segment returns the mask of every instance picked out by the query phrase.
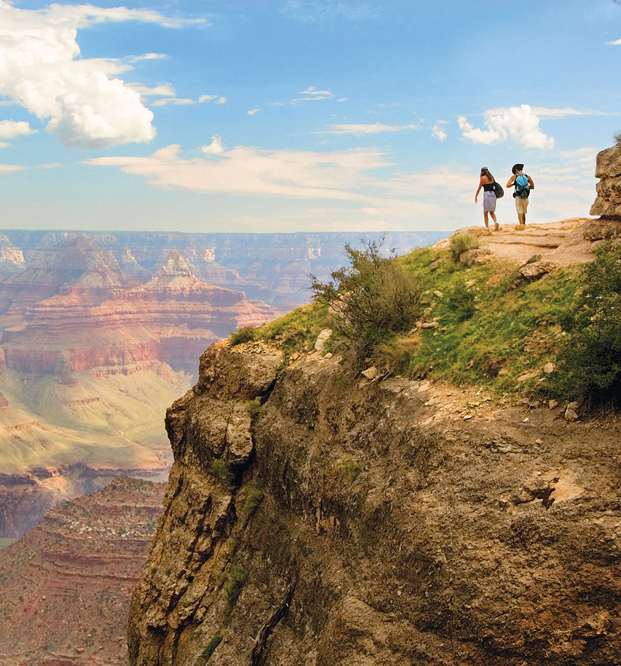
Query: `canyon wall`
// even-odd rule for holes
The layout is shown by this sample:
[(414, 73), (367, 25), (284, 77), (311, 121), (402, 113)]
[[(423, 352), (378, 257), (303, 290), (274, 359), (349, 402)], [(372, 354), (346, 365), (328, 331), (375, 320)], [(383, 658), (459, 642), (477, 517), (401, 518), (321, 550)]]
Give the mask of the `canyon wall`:
[(165, 476), (172, 458), (162, 423), (166, 406), (188, 388), (197, 371), (198, 358), (207, 346), (239, 327), (263, 323), (279, 314), (274, 306), (248, 300), (242, 291), (209, 284), (196, 277), (180, 254), (171, 250), (155, 276), (137, 269), (130, 275), (121, 268), (112, 251), (99, 246), (85, 236), (74, 236), (26, 252), (25, 267), (0, 280), (0, 470), (0, 537), (16, 537), (31, 529), (53, 503), (95, 490), (119, 474), (155, 478)]
[(165, 512), (131, 606), (129, 634), (130, 662), (134, 666), (275, 664), (297, 666), (366, 665), (475, 666), (610, 665), (621, 652), (621, 535), (618, 518), (619, 466), (617, 455), (621, 426), (616, 419), (570, 423), (561, 418), (561, 407), (497, 402), (479, 391), (395, 378), (369, 380), (346, 373), (338, 358), (305, 353), (283, 367), (282, 349), (258, 343), (234, 346), (220, 341), (202, 356), (198, 384), (168, 410), (166, 424), (175, 457), (165, 501)]
[(60, 504), (49, 512), (39, 526), (8, 548), (0, 551), (0, 662), (5, 666), (112, 666), (126, 662), (126, 622), (131, 591), (136, 584), (162, 508), (164, 485), (133, 479), (117, 479), (104, 489), (91, 496)]

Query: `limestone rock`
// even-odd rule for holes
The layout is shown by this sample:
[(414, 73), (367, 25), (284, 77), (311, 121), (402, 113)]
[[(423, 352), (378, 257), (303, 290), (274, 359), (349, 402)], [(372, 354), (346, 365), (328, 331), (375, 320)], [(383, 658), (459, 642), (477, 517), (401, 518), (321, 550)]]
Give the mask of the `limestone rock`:
[(322, 351), (324, 347), (326, 342), (332, 334), (332, 329), (323, 329), (319, 334), (315, 343), (314, 349), (317, 351)]
[(601, 180), (597, 185), (597, 196), (589, 214), (606, 217), (621, 218), (621, 144), (619, 143), (612, 147), (600, 152), (597, 156), (595, 176)]
[(375, 366), (371, 366), (365, 370), (361, 373), (365, 378), (371, 380), (375, 379), (379, 375), (379, 371), (377, 367)]

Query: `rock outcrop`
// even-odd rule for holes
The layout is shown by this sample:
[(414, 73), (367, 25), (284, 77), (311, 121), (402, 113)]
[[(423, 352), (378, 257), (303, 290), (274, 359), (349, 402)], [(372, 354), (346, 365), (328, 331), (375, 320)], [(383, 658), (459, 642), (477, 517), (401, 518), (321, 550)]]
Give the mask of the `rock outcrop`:
[(600, 179), (597, 185), (597, 197), (590, 211), (591, 215), (601, 216), (605, 218), (612, 218), (621, 221), (621, 143), (618, 142), (615, 146), (600, 152), (597, 156), (595, 176)]
[(0, 662), (5, 666), (100, 666), (124, 663), (126, 652), (126, 620), (131, 592), (137, 581), (162, 508), (164, 485), (133, 479), (117, 479), (99, 493), (61, 504), (50, 511), (38, 527), (8, 548), (0, 551)]
[(202, 356), (198, 384), (168, 410), (166, 425), (175, 457), (165, 501), (165, 513), (131, 605), (129, 631), (130, 663), (134, 666), (211, 665), (371, 666), (377, 664), (435, 666), (602, 666), (617, 663), (621, 648), (621, 538), (618, 505), (619, 473), (617, 456), (621, 427), (616, 420), (595, 424), (565, 421), (562, 404), (555, 409), (485, 403), (464, 389), (434, 390), (433, 385), (400, 378), (354, 378), (341, 367), (338, 357), (327, 358), (316, 352), (298, 357), (283, 370), (281, 349), (254, 342), (233, 347), (220, 341)]

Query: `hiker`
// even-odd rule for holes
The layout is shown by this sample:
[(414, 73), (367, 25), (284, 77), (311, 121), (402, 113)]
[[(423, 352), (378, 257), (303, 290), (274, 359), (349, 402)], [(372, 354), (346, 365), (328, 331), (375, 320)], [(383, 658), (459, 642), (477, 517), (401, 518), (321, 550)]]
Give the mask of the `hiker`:
[(526, 222), (526, 214), (528, 206), (530, 190), (534, 189), (534, 182), (529, 175), (523, 173), (524, 164), (517, 163), (512, 168), (513, 175), (508, 181), (506, 187), (509, 188), (514, 186), (515, 190), (513, 194), (518, 220), (519, 226), (525, 226)]
[(487, 167), (482, 167), (480, 173), (480, 180), (478, 188), (475, 195), (475, 205), (477, 202), (478, 196), (482, 187), (484, 191), (483, 198), (483, 210), (485, 227), (489, 229), (488, 220), (490, 214), (495, 225), (493, 230), (498, 230), (499, 226), (495, 212), (497, 199), (496, 193), (495, 180)]

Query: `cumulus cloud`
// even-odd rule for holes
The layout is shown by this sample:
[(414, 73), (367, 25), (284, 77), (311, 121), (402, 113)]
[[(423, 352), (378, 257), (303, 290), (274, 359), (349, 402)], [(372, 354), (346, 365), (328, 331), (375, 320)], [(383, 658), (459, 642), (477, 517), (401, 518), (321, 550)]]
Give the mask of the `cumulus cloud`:
[(207, 155), (222, 155), (225, 151), (222, 140), (220, 135), (213, 135), (211, 144), (202, 147), (202, 152)]
[[(54, 5), (42, 10), (19, 9), (4, 0), (0, 0), (0, 94), (23, 107), (43, 121), (47, 120), (47, 131), (57, 134), (65, 145), (83, 148), (106, 148), (116, 145), (135, 142), (147, 142), (154, 138), (153, 113), (142, 104), (140, 93), (115, 76), (131, 68), (130, 63), (111, 59), (80, 59), (80, 49), (77, 42), (77, 31), (95, 23), (129, 21), (148, 22), (171, 28), (180, 27), (197, 21), (165, 17), (156, 11), (121, 7), (103, 8), (90, 5)], [(151, 59), (157, 54), (147, 54), (146, 59)]]
[(621, 45), (621, 39), (618, 39), (618, 40), (607, 42), (606, 41), (606, 45), (610, 45), (615, 46)]
[(546, 135), (540, 128), (539, 124), (541, 119), (560, 119), (572, 116), (597, 115), (617, 115), (593, 110), (579, 110), (571, 108), (558, 109), (541, 107), (533, 107), (526, 104), (514, 107), (490, 109), (485, 112), (485, 129), (474, 128), (465, 116), (460, 116), (458, 121), (463, 137), (475, 143), (490, 145), (506, 140), (510, 140), (526, 148), (545, 149), (552, 149), (554, 145), (554, 139)]
[(389, 165), (379, 151), (369, 148), (327, 153), (307, 151), (270, 150), (241, 146), (225, 151), (219, 136), (215, 136), (209, 146), (203, 148), (204, 157), (185, 158), (180, 155), (179, 145), (170, 145), (147, 157), (104, 157), (85, 160), (86, 164), (100, 166), (119, 167), (126, 173), (142, 176), (148, 183), (163, 189), (179, 189), (210, 193), (244, 194), (261, 196), (272, 195), (302, 198), (317, 198), (374, 201), (373, 197), (353, 191), (366, 183), (365, 171)]
[(412, 124), (408, 125), (388, 125), (377, 122), (370, 124), (334, 124), (328, 125), (326, 129), (315, 133), (322, 134), (351, 134), (359, 136), (388, 132), (396, 132), (406, 130), (411, 130), (420, 129), (420, 126)]
[(528, 104), (514, 107), (491, 109), (485, 112), (485, 125), (487, 129), (474, 128), (467, 120), (465, 115), (458, 118), (458, 123), (464, 137), (475, 143), (490, 145), (509, 139), (527, 148), (550, 149), (554, 147), (554, 140), (541, 131), (539, 126), (540, 118)]
[(448, 124), (448, 121), (438, 120), (432, 129), (432, 138), (435, 138), (442, 142), (447, 139), (447, 134), (444, 127)]
[(0, 139), (12, 139), (22, 135), (27, 135), (35, 133), (37, 132), (31, 128), (28, 122), (20, 121), (5, 120), (0, 122)]

